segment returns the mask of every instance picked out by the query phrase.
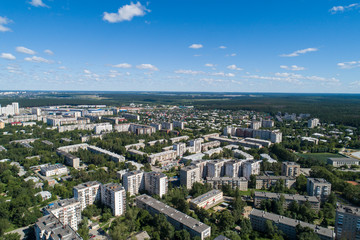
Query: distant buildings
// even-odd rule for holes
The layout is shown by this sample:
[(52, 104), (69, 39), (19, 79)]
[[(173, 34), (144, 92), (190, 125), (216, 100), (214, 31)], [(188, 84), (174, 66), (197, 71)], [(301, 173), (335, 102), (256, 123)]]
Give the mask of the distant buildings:
[(350, 158), (344, 157), (342, 158), (328, 158), (327, 163), (335, 167), (339, 167), (344, 166), (351, 167), (353, 165), (359, 165), (359, 160), (358, 160), (354, 158)]
[(342, 239), (353, 240), (360, 239), (360, 212), (359, 208), (348, 206), (342, 205), (338, 205), (336, 209), (335, 227), (336, 239)]
[(308, 128), (312, 128), (317, 127), (320, 123), (320, 122), (318, 118), (313, 118), (309, 120), (308, 121)]
[(256, 189), (269, 189), (270, 187), (275, 185), (277, 181), (283, 181), (285, 187), (288, 188), (294, 187), (296, 182), (296, 178), (295, 177), (277, 176), (256, 176)]
[(120, 184), (112, 183), (107, 183), (109, 184), (101, 185), (101, 202), (106, 205), (110, 207), (114, 216), (119, 216), (124, 214), (126, 209), (126, 193), (124, 187), (123, 188)]
[(283, 176), (292, 177), (296, 177), (300, 176), (300, 165), (294, 162), (283, 162), (282, 165), (282, 174)]
[(226, 185), (230, 186), (231, 189), (235, 189), (237, 188), (241, 191), (247, 191), (248, 189), (248, 181), (246, 178), (242, 177), (207, 177), (206, 180), (207, 183), (211, 184), (214, 189), (222, 189), (222, 186)]
[(7, 105), (4, 107), (3, 108), (0, 104), (0, 115), (6, 115), (4, 116), (13, 115), (18, 115), (20, 113), (19, 110), (19, 103), (15, 102), (14, 101), (11, 105)]
[(147, 210), (151, 215), (160, 214), (164, 214), (168, 221), (178, 230), (184, 229), (188, 231), (192, 237), (199, 236), (201, 240), (211, 236), (211, 227), (203, 223), (198, 221), (191, 217), (163, 203), (147, 195), (141, 195), (136, 198), (136, 206), (143, 209)]
[(208, 209), (222, 202), (223, 202), (223, 192), (219, 190), (212, 190), (202, 195), (201, 195), (190, 201), (190, 206), (193, 208), (201, 208)]
[(266, 221), (271, 221), (277, 228), (283, 232), (288, 239), (293, 240), (297, 240), (296, 230), (296, 226), (299, 225), (303, 227), (308, 227), (314, 230), (314, 232), (318, 235), (321, 240), (331, 240), (335, 239), (334, 231), (329, 229), (304, 222), (279, 215), (254, 209), (250, 212), (250, 218), (251, 224), (254, 230), (262, 232), (267, 232), (266, 225)]
[(308, 178), (307, 181), (307, 192), (309, 196), (314, 196), (323, 201), (327, 199), (331, 192), (331, 183), (327, 182), (325, 179), (321, 178)]

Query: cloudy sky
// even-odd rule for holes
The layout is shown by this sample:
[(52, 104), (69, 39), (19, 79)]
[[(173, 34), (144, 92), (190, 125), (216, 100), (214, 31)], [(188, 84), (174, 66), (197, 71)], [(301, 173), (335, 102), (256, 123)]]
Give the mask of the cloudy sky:
[(243, 92), (277, 92), (360, 93), (360, 0), (278, 0), (274, 1), (264, 0), (167, 0), (145, 1), (107, 0), (0, 0), (0, 90), (100, 90), (123, 91), (198, 91)]

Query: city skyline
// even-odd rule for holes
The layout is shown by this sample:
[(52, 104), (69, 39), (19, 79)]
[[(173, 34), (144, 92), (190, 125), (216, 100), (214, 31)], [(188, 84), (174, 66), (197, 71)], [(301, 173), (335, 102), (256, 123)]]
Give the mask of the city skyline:
[(360, 19), (360, 2), (354, 1), (278, 1), (270, 3), (266, 1), (153, 1), (109, 1), (103, 2), (91, 1), (9, 0), (0, 2), (0, 81), (4, 90), (57, 90), (118, 91), (169, 91), (222, 92), (282, 92), (305, 93), (360, 93), (360, 53), (358, 23)]

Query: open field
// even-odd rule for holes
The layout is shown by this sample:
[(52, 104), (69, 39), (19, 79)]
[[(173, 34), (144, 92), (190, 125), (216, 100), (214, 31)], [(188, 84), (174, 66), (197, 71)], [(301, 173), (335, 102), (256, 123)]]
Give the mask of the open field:
[(306, 159), (312, 159), (319, 160), (325, 162), (326, 162), (328, 158), (333, 157), (343, 157), (343, 156), (339, 154), (325, 153), (307, 153), (305, 154), (297, 153), (297, 155)]

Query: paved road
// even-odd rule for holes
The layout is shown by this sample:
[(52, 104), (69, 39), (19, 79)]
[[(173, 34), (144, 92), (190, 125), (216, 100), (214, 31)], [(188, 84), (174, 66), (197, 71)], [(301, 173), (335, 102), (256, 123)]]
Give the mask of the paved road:
[(7, 232), (10, 233), (16, 233), (20, 234), (21, 238), (20, 236), (20, 239), (24, 239), (27, 232), (29, 232), (31, 230), (31, 226), (26, 226), (28, 227), (25, 227), (13, 230), (14, 231)]

